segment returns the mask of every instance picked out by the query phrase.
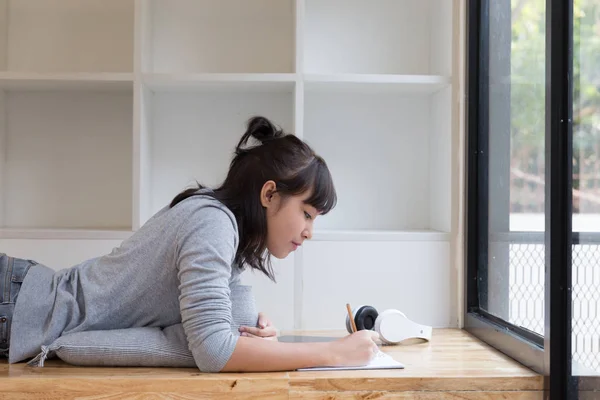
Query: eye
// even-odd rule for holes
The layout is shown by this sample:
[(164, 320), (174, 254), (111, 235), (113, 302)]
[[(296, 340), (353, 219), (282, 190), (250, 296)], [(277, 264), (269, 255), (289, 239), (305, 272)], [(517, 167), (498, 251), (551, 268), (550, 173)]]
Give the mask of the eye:
[(308, 219), (312, 219), (312, 217), (309, 213), (305, 211), (304, 213), (306, 218)]

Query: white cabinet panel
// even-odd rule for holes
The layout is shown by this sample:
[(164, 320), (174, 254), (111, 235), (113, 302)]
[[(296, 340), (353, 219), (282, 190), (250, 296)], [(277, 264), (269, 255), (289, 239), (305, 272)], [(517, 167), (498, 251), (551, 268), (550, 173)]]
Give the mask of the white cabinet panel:
[(122, 240), (66, 240), (60, 239), (56, 240), (50, 239), (40, 240), (18, 239), (0, 239), (0, 251), (14, 257), (24, 258), (34, 260), (55, 270), (59, 270), (70, 267), (88, 259), (100, 256), (111, 252), (113, 248), (117, 247), (121, 244)]
[(286, 259), (280, 260), (273, 258), (273, 269), (275, 273), (276, 283), (268, 279), (265, 275), (258, 271), (245, 271), (242, 278), (243, 283), (252, 285), (258, 311), (264, 312), (278, 329), (294, 329), (294, 258), (291, 254)]
[(411, 319), (421, 323), (441, 327), (451, 326), (451, 292), (455, 286), (450, 280), (449, 249), (449, 242), (337, 242), (305, 242), (304, 256), (303, 279), (302, 329), (345, 329), (346, 303), (350, 303), (353, 308), (363, 305), (372, 305), (380, 311), (390, 308), (400, 309)]

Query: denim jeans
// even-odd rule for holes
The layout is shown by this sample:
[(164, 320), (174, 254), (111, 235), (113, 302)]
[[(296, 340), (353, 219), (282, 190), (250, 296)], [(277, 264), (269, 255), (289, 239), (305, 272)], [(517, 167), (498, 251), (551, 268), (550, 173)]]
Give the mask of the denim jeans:
[(10, 338), (11, 326), (15, 304), (23, 281), (31, 266), (38, 263), (31, 260), (10, 257), (3, 253), (0, 253), (0, 347), (0, 357), (8, 357)]

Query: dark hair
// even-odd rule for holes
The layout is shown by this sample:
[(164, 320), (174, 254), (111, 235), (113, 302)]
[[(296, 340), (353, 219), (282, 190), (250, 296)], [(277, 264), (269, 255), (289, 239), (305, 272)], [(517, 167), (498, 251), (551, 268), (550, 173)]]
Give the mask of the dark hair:
[[(223, 183), (212, 191), (205, 193), (219, 200), (232, 211), (237, 221), (239, 234), (239, 244), (234, 263), (243, 269), (245, 264), (260, 271), (275, 282), (270, 256), (266, 248), (267, 230), (266, 212), (260, 201), (260, 192), (265, 182), (272, 180), (276, 183), (276, 191), (281, 197), (282, 203), (291, 196), (303, 194), (311, 189), (311, 194), (305, 202), (316, 208), (323, 216), (336, 206), (337, 197), (332, 178), (324, 159), (317, 155), (309, 145), (294, 135), (285, 133), (264, 117), (256, 116), (248, 120), (247, 129), (235, 149), (235, 155), (231, 162), (227, 176)], [(172, 200), (170, 207), (191, 196), (198, 195), (198, 190), (206, 187), (197, 182), (197, 187), (187, 189), (180, 193)], [(243, 148), (251, 137), (257, 139), (262, 144)]]

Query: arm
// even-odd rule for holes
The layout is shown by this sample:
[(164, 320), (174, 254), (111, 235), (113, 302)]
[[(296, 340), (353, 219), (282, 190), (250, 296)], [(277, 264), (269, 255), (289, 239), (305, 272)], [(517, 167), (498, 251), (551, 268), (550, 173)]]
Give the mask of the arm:
[(241, 337), (238, 340), (232, 356), (222, 370), (224, 372), (286, 371), (303, 368), (336, 364), (330, 348), (331, 343), (281, 343), (276, 341), (264, 340), (258, 340), (253, 338)]
[(229, 282), (233, 260), (237, 247), (237, 235), (234, 217), (224, 210), (211, 206), (201, 207), (193, 203), (181, 205), (192, 208), (186, 221), (181, 225), (176, 240), (176, 261), (178, 272), (180, 294), (179, 298), (182, 323), (190, 350), (199, 369), (204, 372), (219, 372), (229, 359), (235, 348), (238, 336), (231, 333), (232, 315)]
[(213, 207), (207, 207), (193, 213), (180, 230), (177, 239), (177, 263), (180, 282), (180, 307), (184, 331), (196, 365), (202, 372), (264, 371), (291, 370), (304, 367), (328, 365), (363, 365), (374, 356), (373, 349), (377, 348), (371, 331), (361, 331), (332, 343), (284, 343), (237, 336), (231, 332), (232, 316), (229, 282), (232, 265), (237, 245), (237, 237), (233, 223), (224, 211)]
[(378, 335), (375, 331), (361, 330), (333, 342), (313, 343), (284, 343), (273, 341), (242, 337), (238, 340), (235, 350), (223, 370), (229, 372), (272, 371), (282, 371), (321, 366), (355, 366), (366, 365), (375, 355), (378, 350), (376, 342)]

